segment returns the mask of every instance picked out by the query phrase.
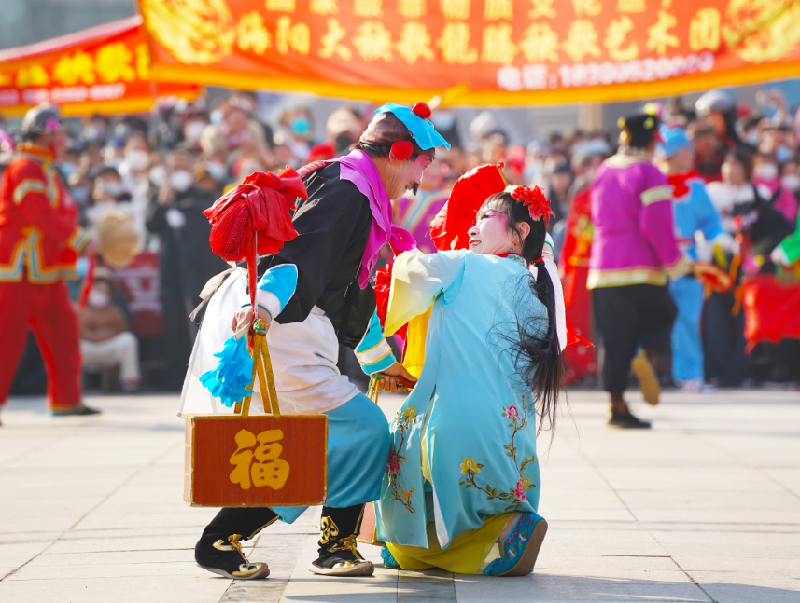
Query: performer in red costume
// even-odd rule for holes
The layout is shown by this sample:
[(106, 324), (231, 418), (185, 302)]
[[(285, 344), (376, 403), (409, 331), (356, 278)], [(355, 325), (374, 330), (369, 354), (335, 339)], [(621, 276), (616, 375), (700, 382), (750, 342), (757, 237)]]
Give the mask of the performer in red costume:
[(81, 403), (79, 343), (77, 321), (64, 281), (77, 279), (76, 264), (78, 252), (94, 252), (97, 246), (78, 224), (77, 206), (52, 163), (58, 160), (64, 146), (62, 117), (56, 107), (44, 104), (29, 110), (22, 122), (23, 142), (19, 145), (0, 182), (0, 331), (2, 338), (0, 349), (0, 409), (4, 404), (27, 339), (28, 327), (32, 328), (43, 356), (48, 375), (48, 398), (51, 416), (88, 415), (100, 412)]
[[(594, 339), (592, 327), (592, 305), (591, 292), (586, 288), (589, 260), (593, 236), (593, 226), (591, 220), (591, 185), (584, 188), (573, 197), (567, 219), (566, 233), (559, 259), (559, 269), (563, 285), (565, 308), (573, 327), (578, 334), (590, 340)], [(566, 380), (571, 383), (581, 382), (588, 376), (596, 375), (597, 367), (595, 349), (590, 346), (569, 346), (564, 351), (567, 369)]]

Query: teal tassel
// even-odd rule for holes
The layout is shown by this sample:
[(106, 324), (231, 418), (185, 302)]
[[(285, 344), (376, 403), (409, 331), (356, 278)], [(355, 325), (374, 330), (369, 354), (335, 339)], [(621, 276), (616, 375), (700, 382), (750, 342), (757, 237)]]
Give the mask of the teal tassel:
[(400, 565), (385, 545), (381, 548), (381, 555), (384, 561), (385, 567), (389, 569), (401, 569)]
[(237, 340), (234, 336), (226, 340), (222, 348), (214, 354), (219, 360), (217, 367), (203, 374), (200, 378), (202, 385), (211, 392), (214, 397), (219, 399), (224, 406), (231, 407), (252, 393), (248, 388), (252, 382), (254, 361), (250, 356), (247, 346), (247, 337), (243, 336)]

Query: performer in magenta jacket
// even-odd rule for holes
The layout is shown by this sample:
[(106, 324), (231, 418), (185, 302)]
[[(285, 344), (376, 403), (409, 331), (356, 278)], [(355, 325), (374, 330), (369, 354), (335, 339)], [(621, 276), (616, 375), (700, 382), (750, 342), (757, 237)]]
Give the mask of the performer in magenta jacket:
[(658, 404), (659, 388), (651, 363), (669, 350), (671, 328), (676, 315), (676, 308), (667, 289), (668, 280), (680, 277), (691, 267), (691, 260), (680, 252), (674, 234), (672, 207), (672, 189), (664, 175), (652, 163), (652, 153), (658, 136), (659, 118), (651, 115), (637, 115), (621, 119), (620, 151), (600, 165), (591, 195), (591, 208), (594, 233), (586, 288), (592, 289), (598, 351), (598, 369), (601, 386), (611, 395), (611, 425), (630, 428), (648, 428), (652, 425), (631, 415), (624, 398), (630, 367), (637, 373), (645, 400), (652, 404)]

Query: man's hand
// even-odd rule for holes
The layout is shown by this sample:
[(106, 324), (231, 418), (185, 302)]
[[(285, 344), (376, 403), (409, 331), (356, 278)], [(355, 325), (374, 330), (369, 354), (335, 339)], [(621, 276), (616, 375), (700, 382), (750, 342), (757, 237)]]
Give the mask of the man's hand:
[(174, 201), (175, 197), (175, 191), (173, 187), (168, 184), (163, 184), (160, 189), (157, 200), (160, 205), (164, 206), (168, 206)]
[(101, 250), (99, 242), (93, 239), (85, 245), (81, 252), (81, 255), (88, 256), (97, 255), (101, 253)]
[(378, 382), (378, 389), (384, 391), (395, 393), (398, 391), (398, 378), (402, 377), (410, 381), (416, 381), (417, 379), (413, 376), (400, 364), (396, 362), (382, 372), (383, 377)]
[[(234, 314), (232, 321), (232, 332), (237, 333), (245, 329), (249, 329), (252, 325), (255, 319), (252, 307), (250, 305), (240, 309)], [(272, 321), (270, 314), (262, 308), (258, 307), (258, 318), (262, 320), (265, 326), (265, 332), (269, 331)]]

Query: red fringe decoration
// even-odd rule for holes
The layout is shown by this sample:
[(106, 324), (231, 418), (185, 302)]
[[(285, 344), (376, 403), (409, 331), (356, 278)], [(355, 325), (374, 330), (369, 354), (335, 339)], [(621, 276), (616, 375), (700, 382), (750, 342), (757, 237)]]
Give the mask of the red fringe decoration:
[(296, 238), (298, 234), (292, 224), (290, 211), (295, 209), (294, 198), (307, 198), (306, 189), (299, 174), (289, 167), (279, 174), (256, 172), (247, 177), (244, 183), (236, 186), (214, 203), (212, 207), (203, 212), (212, 224), (210, 243), (212, 251), (226, 261), (247, 261), (251, 301), (254, 302), (256, 283), (256, 256), (276, 253), (283, 247), (284, 242)]

